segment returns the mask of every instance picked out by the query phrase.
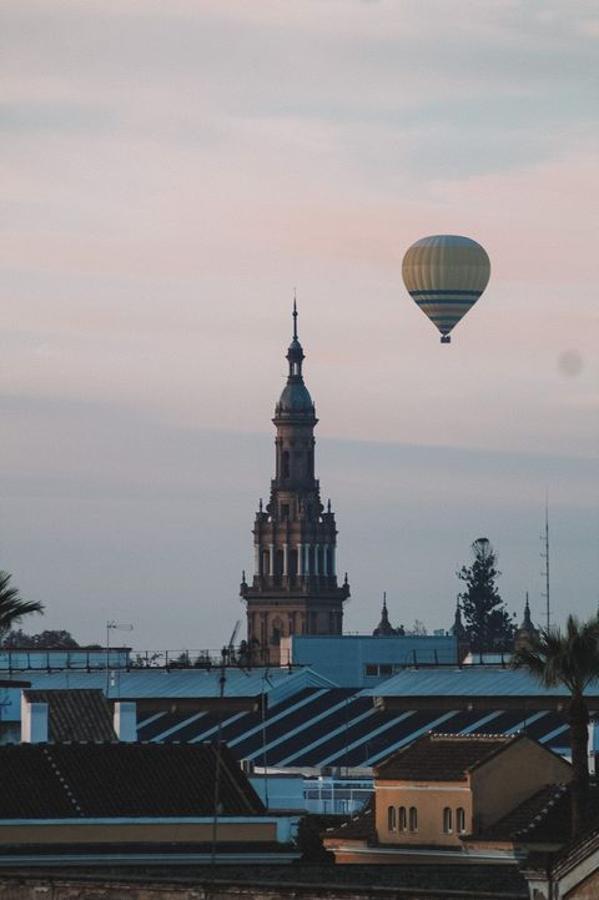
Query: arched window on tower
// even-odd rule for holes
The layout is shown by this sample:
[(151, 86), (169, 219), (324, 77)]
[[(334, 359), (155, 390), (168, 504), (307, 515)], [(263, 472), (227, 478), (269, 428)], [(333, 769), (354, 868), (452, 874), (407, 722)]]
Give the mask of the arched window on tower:
[(272, 622), (270, 643), (274, 646), (278, 646), (283, 635), (284, 634), (283, 623), (281, 619), (277, 617)]
[(286, 479), (290, 477), (290, 455), (288, 450), (284, 450), (282, 454), (282, 460), (281, 458), (282, 466), (282, 478)]
[(284, 555), (282, 549), (277, 549), (275, 556), (275, 575), (280, 576), (283, 574), (284, 562)]

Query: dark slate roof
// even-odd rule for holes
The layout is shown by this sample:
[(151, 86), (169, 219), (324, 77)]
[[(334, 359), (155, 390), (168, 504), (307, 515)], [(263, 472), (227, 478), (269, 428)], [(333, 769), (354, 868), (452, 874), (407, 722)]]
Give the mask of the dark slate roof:
[(375, 769), (376, 778), (383, 779), (425, 781), (465, 781), (467, 773), (516, 740), (520, 736), (493, 734), (471, 734), (465, 735), (428, 733), (413, 743), (392, 756)]
[(373, 798), (370, 798), (364, 807), (359, 813), (340, 825), (334, 827), (322, 832), (321, 837), (324, 839), (329, 838), (355, 840), (374, 841), (376, 837), (376, 832), (374, 816), (374, 805)]
[[(216, 766), (216, 747), (209, 744), (163, 744), (81, 743), (77, 744), (28, 744), (0, 746), (0, 819), (102, 817), (200, 817), (213, 815), (214, 810), (214, 786)], [(223, 746), (222, 753), (220, 800), (224, 816), (264, 815), (264, 807), (232, 755)]]
[(101, 689), (76, 689), (74, 690), (53, 690), (49, 691), (29, 690), (24, 691), (26, 699), (33, 703), (48, 703), (49, 740), (53, 742), (81, 741), (111, 741), (117, 739), (113, 727), (110, 707)]

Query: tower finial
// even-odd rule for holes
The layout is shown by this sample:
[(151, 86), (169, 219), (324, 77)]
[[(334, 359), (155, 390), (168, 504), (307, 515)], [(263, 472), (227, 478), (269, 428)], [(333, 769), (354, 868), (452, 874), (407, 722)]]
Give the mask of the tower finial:
[(297, 315), (298, 317), (297, 309), (296, 294), (296, 290), (294, 287), (293, 314), (293, 339), (297, 341)]

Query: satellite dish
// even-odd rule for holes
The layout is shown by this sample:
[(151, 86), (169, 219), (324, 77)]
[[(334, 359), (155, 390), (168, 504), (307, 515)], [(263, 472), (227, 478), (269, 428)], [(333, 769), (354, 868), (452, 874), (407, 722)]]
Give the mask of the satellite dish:
[(467, 237), (454, 235), (435, 235), (420, 239), (410, 246), (403, 258), (402, 273), (405, 286), (415, 302), (441, 333), (441, 343), (450, 343), (450, 333), (455, 326), (477, 301), (487, 286), (490, 276), (490, 260), (484, 248), (475, 241)]

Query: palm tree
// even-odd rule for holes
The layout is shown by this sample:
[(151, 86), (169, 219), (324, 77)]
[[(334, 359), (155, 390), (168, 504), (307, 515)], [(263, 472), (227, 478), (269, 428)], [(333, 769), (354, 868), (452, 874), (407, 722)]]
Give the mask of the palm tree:
[(11, 575), (4, 571), (0, 570), (0, 639), (16, 624), (21, 622), (22, 618), (33, 613), (43, 613), (44, 607), (40, 601), (27, 601), (22, 599), (17, 588), (10, 586)]
[(574, 616), (570, 615), (567, 620), (565, 632), (553, 627), (530, 636), (516, 648), (512, 660), (514, 668), (525, 668), (545, 687), (565, 686), (571, 694), (568, 709), (573, 770), (572, 791), (572, 832), (575, 837), (584, 826), (587, 811), (589, 780), (588, 761), (588, 732), (589, 714), (584, 692), (588, 684), (599, 677), (599, 618), (594, 618), (582, 623)]

